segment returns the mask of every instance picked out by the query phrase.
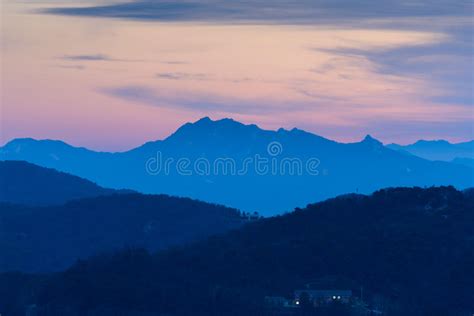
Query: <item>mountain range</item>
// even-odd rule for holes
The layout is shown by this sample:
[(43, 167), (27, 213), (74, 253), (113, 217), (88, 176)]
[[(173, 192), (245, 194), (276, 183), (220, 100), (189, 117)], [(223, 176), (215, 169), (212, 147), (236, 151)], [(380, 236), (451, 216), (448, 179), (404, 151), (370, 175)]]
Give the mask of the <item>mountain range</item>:
[[(131, 249), (81, 260), (65, 271), (46, 275), (37, 275), (14, 273), (0, 274), (0, 310), (7, 315), (23, 315), (26, 309), (33, 307), (37, 315), (128, 315), (236, 315), (262, 316), (289, 315), (369, 315), (364, 306), (388, 316), (415, 315), (425, 316), (442, 315), (458, 316), (469, 315), (474, 311), (474, 237), (472, 228), (474, 224), (474, 193), (471, 189), (461, 192), (451, 187), (430, 188), (395, 188), (380, 190), (369, 196), (357, 194), (345, 195), (296, 210), (292, 213), (252, 222), (238, 229), (192, 244), (151, 254), (141, 249)], [(292, 299), (294, 289), (316, 288), (353, 290), (354, 300), (364, 300), (365, 304), (358, 305), (362, 310), (355, 309), (329, 313), (312, 313), (292, 308), (277, 312), (265, 309), (264, 298), (270, 296)], [(121, 212), (116, 217), (126, 221), (130, 219)], [(76, 208), (71, 207), (70, 212), (76, 213)]]
[(130, 192), (133, 191), (107, 189), (103, 188), (88, 180), (49, 168), (42, 167), (23, 161), (0, 161), (0, 202), (37, 206), (55, 205), (62, 204), (71, 200), (92, 197)]
[(130, 189), (145, 193), (158, 193), (195, 198), (200, 200), (226, 205), (247, 211), (256, 211), (264, 215), (278, 214), (308, 203), (351, 192), (369, 193), (381, 188), (391, 186), (414, 186), (453, 185), (461, 189), (474, 185), (474, 170), (464, 165), (439, 161), (431, 161), (385, 147), (382, 143), (368, 135), (364, 140), (354, 143), (339, 143), (299, 129), (270, 131), (262, 129), (255, 125), (246, 125), (231, 119), (213, 120), (206, 117), (192, 123), (186, 123), (164, 140), (153, 141), (128, 151), (116, 153), (100, 152), (71, 146), (61, 141), (25, 139), (12, 140), (0, 149), (0, 160), (22, 160), (82, 177), (94, 182), (101, 186), (116, 189)]
[(466, 163), (465, 159), (471, 160), (474, 159), (474, 140), (467, 142), (453, 143), (443, 140), (420, 140), (412, 144), (406, 145), (391, 144), (387, 145), (388, 148), (412, 154), (425, 159), (431, 160), (450, 161), (457, 160), (461, 163)]
[(44, 272), (57, 271), (65, 269), (80, 259), (84, 259), (101, 253), (119, 250), (129, 247), (138, 247), (155, 251), (192, 242), (239, 227), (249, 220), (237, 210), (184, 198), (177, 198), (161, 195), (144, 195), (136, 193), (111, 195), (70, 201), (62, 205), (35, 207), (10, 204), (0, 204), (0, 272), (11, 271)]

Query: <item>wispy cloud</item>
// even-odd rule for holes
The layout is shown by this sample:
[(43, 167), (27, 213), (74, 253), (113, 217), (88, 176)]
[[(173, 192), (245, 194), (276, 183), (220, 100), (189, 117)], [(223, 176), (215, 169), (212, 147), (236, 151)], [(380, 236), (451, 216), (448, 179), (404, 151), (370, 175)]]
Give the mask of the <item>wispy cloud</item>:
[(176, 60), (177, 61), (170, 60), (168, 61), (162, 61), (161, 63), (165, 64), (174, 65), (185, 65), (189, 64), (189, 62)]
[(67, 69), (80, 70), (84, 70), (86, 67), (82, 65), (55, 65), (54, 67), (62, 68)]
[(194, 73), (174, 72), (167, 72), (163, 73), (159, 73), (155, 75), (160, 79), (177, 80), (206, 80), (210, 79), (209, 75), (201, 73)]
[(437, 16), (460, 15), (468, 16), (473, 9), (472, 1), (458, 1), (454, 6), (451, 0), (421, 0), (416, 2), (395, 0), (375, 1), (364, 0), (360, 1), (347, 0), (333, 1), (293, 0), (277, 0), (273, 1), (263, 0), (244, 1), (240, 0), (231, 1), (223, 0), (166, 1), (154, 0), (139, 0), (134, 2), (73, 8), (57, 8), (48, 10), (48, 12), (60, 14), (95, 16), (135, 19), (170, 21), (246, 22), (291, 23), (319, 24), (338, 19), (340, 24), (349, 19), (356, 20), (370, 18)]
[[(262, 101), (254, 100), (239, 99), (230, 97), (223, 97), (196, 92), (188, 92), (184, 95), (175, 92), (165, 91), (144, 86), (123, 86), (119, 87), (98, 89), (101, 93), (126, 100), (140, 103), (145, 105), (163, 108), (183, 109), (196, 111), (219, 112), (224, 113), (253, 115), (261, 115), (285, 112), (289, 110), (286, 104), (272, 104), (271, 107), (259, 104)], [(309, 104), (294, 104), (294, 108), (304, 109)]]
[(108, 55), (102, 54), (79, 54), (75, 55), (64, 55), (57, 58), (66, 61), (73, 61), (94, 62), (98, 61), (119, 62), (143, 62), (146, 60), (136, 59), (131, 59), (115, 58)]
[(116, 60), (106, 55), (100, 54), (91, 54), (89, 55), (66, 55), (61, 57), (61, 59), (65, 60), (82, 61), (112, 61)]
[(358, 59), (368, 61), (372, 65), (371, 70), (374, 74), (410, 79), (430, 83), (431, 89), (422, 93), (418, 89), (419, 98), (438, 103), (454, 104), (473, 105), (472, 92), (472, 74), (471, 39), (472, 33), (454, 32), (449, 34), (433, 33), (428, 36), (424, 36), (420, 33), (411, 35), (411, 39), (406, 36), (398, 36), (408, 43), (408, 45), (395, 46), (396, 42), (388, 43), (383, 46), (373, 45), (376, 49), (371, 49), (370, 45), (353, 48), (314, 48), (315, 51), (328, 53), (334, 56), (331, 60), (308, 70), (313, 73), (320, 75), (326, 75), (339, 72), (339, 76), (348, 75), (340, 73), (341, 69), (340, 64), (346, 58)]

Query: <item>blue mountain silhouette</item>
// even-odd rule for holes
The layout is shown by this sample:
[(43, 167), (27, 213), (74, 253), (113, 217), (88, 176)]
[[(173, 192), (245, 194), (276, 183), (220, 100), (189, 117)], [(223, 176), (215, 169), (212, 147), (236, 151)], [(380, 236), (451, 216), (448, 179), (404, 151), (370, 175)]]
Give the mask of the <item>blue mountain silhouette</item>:
[(443, 140), (420, 140), (412, 144), (408, 145), (389, 144), (387, 147), (395, 150), (403, 151), (429, 160), (451, 161), (457, 158), (465, 158), (474, 159), (474, 139), (473, 141), (458, 143), (453, 143)]
[(51, 205), (39, 207), (0, 203), (0, 213), (1, 235), (0, 252), (2, 256), (0, 263), (0, 272), (13, 271), (46, 272), (65, 269), (79, 259), (84, 259), (90, 256), (131, 247), (144, 248), (155, 251), (204, 239), (212, 235), (235, 229), (248, 222), (248, 218), (242, 216), (238, 210), (184, 198), (179, 198), (162, 195), (146, 195), (135, 193), (124, 193), (73, 200), (61, 205)]
[[(13, 140), (0, 149), (0, 160), (25, 160), (42, 166), (54, 168), (86, 178), (104, 187), (117, 188), (127, 188), (146, 193), (160, 193), (189, 197), (239, 208), (245, 211), (257, 211), (265, 215), (280, 213), (308, 203), (351, 192), (370, 193), (380, 188), (392, 186), (416, 186), (453, 185), (461, 189), (472, 186), (474, 182), (474, 170), (462, 165), (438, 161), (430, 161), (385, 147), (382, 143), (368, 135), (363, 141), (354, 143), (339, 143), (298, 129), (270, 131), (262, 129), (255, 125), (246, 125), (230, 119), (215, 120), (205, 117), (193, 123), (187, 123), (164, 140), (152, 141), (129, 151), (118, 153), (97, 152), (71, 146), (59, 141), (24, 139)], [(255, 157), (266, 159), (267, 171), (256, 170)], [(186, 174), (176, 169), (179, 160), (187, 159)], [(241, 172), (246, 159), (254, 159), (245, 172)], [(235, 163), (235, 171), (227, 165), (227, 174), (223, 169), (230, 160)], [(165, 172), (164, 161), (172, 159), (169, 170)], [(299, 161), (302, 172), (292, 164)], [(203, 170), (206, 164), (212, 170)], [(220, 163), (215, 171), (216, 161)]]
[(88, 180), (52, 169), (42, 167), (23, 161), (0, 161), (0, 202), (36, 206), (40, 206), (62, 204), (70, 200), (122, 193), (130, 193), (133, 191), (107, 189), (103, 188)]

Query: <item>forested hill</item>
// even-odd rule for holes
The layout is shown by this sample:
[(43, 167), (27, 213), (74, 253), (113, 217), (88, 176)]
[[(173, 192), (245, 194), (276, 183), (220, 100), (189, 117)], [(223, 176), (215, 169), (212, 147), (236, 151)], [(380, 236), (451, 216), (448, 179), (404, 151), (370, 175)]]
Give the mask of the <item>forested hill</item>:
[(62, 315), (79, 315), (88, 312), (92, 315), (114, 315), (119, 311), (126, 315), (167, 315), (264, 315), (263, 300), (266, 295), (291, 296), (293, 291), (309, 283), (319, 284), (325, 288), (351, 289), (358, 294), (360, 288), (364, 288), (364, 300), (371, 305), (375, 300), (383, 301), (385, 315), (466, 315), (474, 310), (474, 200), (472, 191), (461, 192), (451, 187), (427, 188), (400, 188), (380, 190), (370, 196), (348, 195), (318, 203), (282, 216), (266, 219), (246, 225), (241, 229), (192, 245), (151, 255), (141, 250), (132, 250), (79, 262), (66, 271), (40, 281), (20, 275), (2, 275), (4, 282), (11, 285), (0, 294), (4, 307), (6, 303), (15, 304), (8, 298), (14, 295), (17, 306), (36, 303), (39, 311), (55, 311)]
[(50, 272), (64, 270), (76, 261), (106, 251), (114, 251), (127, 247), (141, 247), (152, 251), (196, 241), (214, 234), (222, 233), (240, 226), (248, 220), (243, 218), (238, 210), (189, 199), (158, 195), (144, 195), (136, 193), (105, 196), (71, 201), (63, 205), (39, 207), (28, 207), (9, 204), (0, 204), (0, 271)]
[(124, 192), (126, 192), (103, 188), (88, 180), (73, 175), (48, 168), (41, 167), (24, 161), (0, 161), (0, 202), (5, 202), (35, 206), (62, 204), (70, 200)]

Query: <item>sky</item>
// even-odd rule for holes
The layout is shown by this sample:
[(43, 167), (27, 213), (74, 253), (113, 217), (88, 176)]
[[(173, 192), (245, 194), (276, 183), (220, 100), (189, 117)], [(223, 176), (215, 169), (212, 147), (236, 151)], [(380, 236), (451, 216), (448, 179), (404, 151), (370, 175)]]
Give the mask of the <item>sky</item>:
[(454, 142), (474, 139), (473, 76), (473, 9), (471, 1), (433, 0), (389, 0), (385, 1), (319, 0), (187, 0), (183, 1), (141, 0), (136, 1), (58, 0), (1, 0), (1, 80), (0, 145), (15, 138), (60, 139), (72, 144), (97, 150), (120, 151), (132, 148), (151, 140), (162, 139), (186, 122), (209, 116), (214, 119), (229, 117), (267, 129), (297, 127), (340, 142), (359, 141), (368, 133), (385, 143), (410, 143), (420, 139), (444, 139)]

